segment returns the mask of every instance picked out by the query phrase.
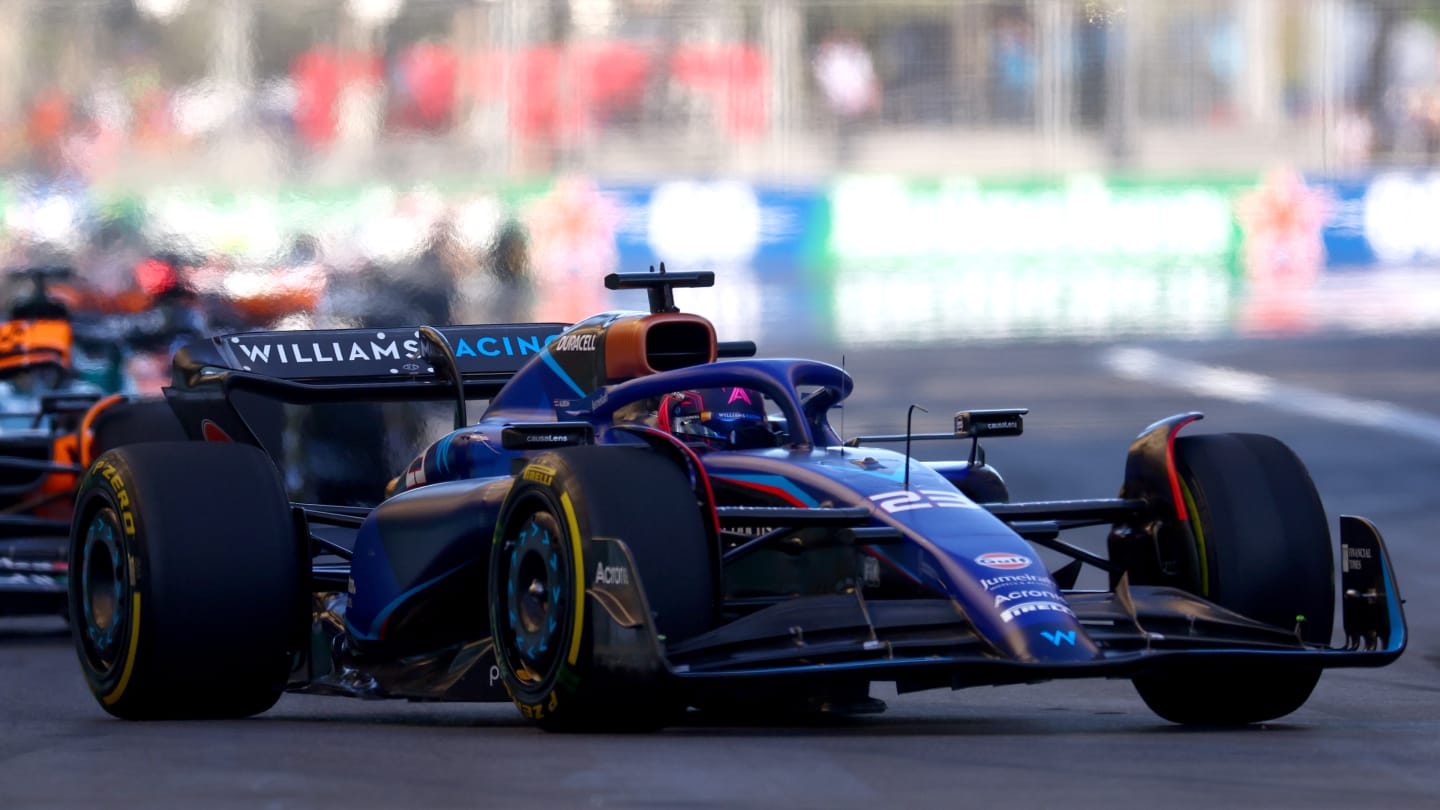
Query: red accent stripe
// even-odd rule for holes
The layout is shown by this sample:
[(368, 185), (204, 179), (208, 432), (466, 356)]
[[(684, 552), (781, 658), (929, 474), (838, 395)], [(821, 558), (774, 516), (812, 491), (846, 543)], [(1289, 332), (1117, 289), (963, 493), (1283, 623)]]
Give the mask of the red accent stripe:
[(1177, 518), (1184, 523), (1189, 520), (1188, 511), (1184, 498), (1175, 461), (1174, 442), (1179, 430), (1188, 424), (1199, 419), (1199, 416), (1195, 416), (1178, 423), (1172, 427), (1167, 438), (1166, 459), (1167, 470), (1172, 490), (1172, 498), (1176, 508)]
[(670, 435), (666, 434), (689, 458), (703, 489), (703, 493), (715, 533), (716, 538), (720, 537), (720, 523), (714, 495), (709, 475), (701, 462), (697, 453), (683, 442)]
[(771, 494), (786, 501), (791, 505), (802, 508), (810, 507), (789, 493), (779, 488), (757, 483), (737, 480), (716, 475), (718, 479), (734, 485)]

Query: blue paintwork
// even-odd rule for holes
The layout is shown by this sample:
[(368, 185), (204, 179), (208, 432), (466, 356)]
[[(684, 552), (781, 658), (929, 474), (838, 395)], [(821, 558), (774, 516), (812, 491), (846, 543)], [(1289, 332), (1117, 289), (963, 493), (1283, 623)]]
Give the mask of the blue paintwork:
[(381, 541), (378, 524), (373, 513), (362, 525), (357, 535), (354, 555), (351, 562), (351, 593), (346, 615), (347, 627), (352, 634), (362, 638), (378, 637), (380, 626), (375, 617), (393, 611), (404, 591), (398, 581), (385, 546)]
[[(474, 480), (478, 486), (509, 477), (519, 453), (500, 447), (500, 431), (507, 422), (586, 419), (595, 425), (598, 443), (634, 441), (627, 434), (611, 429), (618, 408), (678, 390), (736, 386), (761, 390), (782, 409), (790, 434), (788, 447), (702, 454), (702, 461), (715, 480), (774, 494), (775, 502), (810, 507), (825, 505), (870, 507), (876, 525), (894, 526), (908, 542), (872, 550), (927, 588), (954, 601), (999, 655), (1026, 663), (1098, 660), (1102, 653), (1084, 631), (1029, 543), (960, 492), (944, 475), (917, 461), (909, 464), (909, 491), (905, 490), (906, 456), (882, 448), (844, 448), (827, 420), (828, 407), (805, 409), (798, 389), (829, 389), (831, 407), (850, 393), (854, 382), (842, 368), (801, 358), (729, 360), (663, 372), (606, 386), (567, 372), (561, 363), (575, 363), (574, 353), (559, 360), (549, 344), (514, 376), (475, 425), (453, 432), (432, 445), (411, 467), (424, 470), (413, 489), (395, 500), (420, 497), (429, 484)], [(369, 633), (377, 633), (385, 615), (417, 591), (396, 579), (388, 564), (378, 522), (392, 504), (381, 505), (360, 530), (353, 569), (355, 586), (350, 618)], [(577, 324), (566, 333), (600, 332), (618, 319), (638, 314), (604, 313)], [(469, 553), (485, 555), (489, 548), (473, 548)]]
[(917, 462), (910, 462), (910, 490), (903, 489), (906, 456), (880, 448), (805, 448), (709, 453), (701, 457), (713, 479), (795, 492), (793, 505), (867, 505), (877, 525), (896, 527), (909, 542), (884, 548), (891, 561), (928, 587), (961, 605), (981, 636), (1009, 657), (1024, 661), (1090, 660), (1099, 657), (1099, 651), (1085, 633), (1031, 546), (1001, 521), (972, 502), (939, 473)]

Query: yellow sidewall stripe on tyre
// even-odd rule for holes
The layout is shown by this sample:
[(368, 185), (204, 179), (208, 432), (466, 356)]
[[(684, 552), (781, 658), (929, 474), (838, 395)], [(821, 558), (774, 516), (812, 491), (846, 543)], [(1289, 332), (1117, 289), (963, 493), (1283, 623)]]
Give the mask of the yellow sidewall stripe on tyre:
[(562, 492), (560, 498), (573, 548), (573, 565), (575, 581), (575, 596), (574, 621), (567, 660), (570, 665), (574, 666), (578, 659), (581, 638), (583, 633), (583, 619), (585, 596), (584, 569), (579, 528), (574, 508), (568, 493)]
[(1206, 539), (1193, 494), (1182, 479), (1180, 486), (1190, 517), (1190, 525), (1196, 541), (1200, 580), (1200, 596), (1208, 598), (1210, 595), (1208, 561), (1206, 546)]
[(134, 593), (132, 601), (132, 608), (130, 620), (130, 635), (125, 664), (120, 678), (114, 690), (102, 698), (102, 702), (106, 705), (112, 705), (122, 697), (127, 687), (134, 668), (139, 635), (139, 626), (141, 607), (141, 598), (139, 593)]

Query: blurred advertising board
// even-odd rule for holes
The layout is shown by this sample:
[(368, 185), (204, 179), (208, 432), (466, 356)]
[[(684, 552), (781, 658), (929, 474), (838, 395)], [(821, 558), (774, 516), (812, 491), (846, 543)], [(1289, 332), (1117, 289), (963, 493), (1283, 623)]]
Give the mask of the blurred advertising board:
[(924, 179), (883, 176), (842, 178), (832, 186), (828, 255), (837, 269), (924, 260), (961, 261), (985, 257), (1047, 259), (1114, 258), (1156, 264), (1203, 261), (1232, 265), (1240, 236), (1233, 212), (1236, 194), (1253, 184), (1253, 180), (1130, 180), (1078, 174), (1068, 178), (1027, 182), (998, 182), (967, 177)]
[(1099, 338), (1130, 334), (1200, 335), (1225, 330), (1241, 282), (1237, 261), (1241, 238), (1235, 212), (1236, 197), (1254, 185), (1254, 180), (1130, 180), (1085, 175), (1047, 181), (997, 182), (969, 178), (919, 179), (880, 176), (843, 178), (833, 186), (827, 258), (833, 271), (834, 322), (847, 324), (833, 338), (851, 343), (1063, 337)]
[(1440, 171), (1391, 171), (1364, 177), (1346, 178), (1309, 177), (1309, 184), (1324, 193), (1326, 203), (1322, 234), (1328, 266), (1334, 268), (1407, 267), (1440, 266)]
[(782, 272), (815, 264), (823, 248), (827, 198), (822, 188), (756, 185), (744, 181), (679, 179), (652, 184), (603, 186), (621, 210), (615, 237), (621, 262), (627, 267), (642, 266), (663, 260), (673, 267), (749, 266), (769, 272)]
[[(714, 321), (722, 337), (763, 339), (772, 333), (810, 335), (828, 332), (829, 303), (822, 283), (810, 273), (823, 267), (828, 201), (824, 188), (816, 186), (788, 186), (721, 179), (677, 179), (642, 185), (603, 185), (617, 208), (615, 236), (618, 264), (624, 270), (641, 270), (665, 261), (669, 269), (710, 269), (717, 275), (715, 288), (677, 292), (677, 303), (683, 308), (704, 312)], [(633, 307), (636, 300), (631, 296), (616, 303)]]
[(1303, 176), (1288, 169), (1268, 173), (1236, 209), (1244, 231), (1245, 288), (1236, 313), (1236, 329), (1245, 334), (1295, 334), (1334, 330), (1391, 334), (1440, 328), (1440, 171), (1396, 171), (1349, 177)]

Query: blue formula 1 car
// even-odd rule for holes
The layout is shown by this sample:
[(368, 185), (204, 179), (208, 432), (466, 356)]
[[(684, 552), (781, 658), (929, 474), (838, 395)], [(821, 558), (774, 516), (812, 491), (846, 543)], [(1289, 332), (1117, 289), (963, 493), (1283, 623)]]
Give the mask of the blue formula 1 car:
[[(1362, 517), (1340, 518), (1343, 644), (1331, 646), (1336, 595), (1331, 531), (1312, 481), (1293, 453), (1273, 438), (1246, 434), (1176, 435), (1199, 414), (1176, 415), (1147, 428), (1132, 445), (1115, 499), (1017, 502), (984, 456), (980, 440), (1021, 433), (1025, 410), (962, 411), (955, 416), (956, 461), (920, 461), (886, 448), (940, 437), (905, 433), (843, 441), (827, 420), (853, 387), (844, 369), (804, 359), (756, 359), (753, 343), (718, 341), (710, 321), (674, 308), (673, 288), (713, 284), (710, 273), (661, 273), (609, 275), (607, 287), (647, 289), (651, 311), (603, 313), (578, 323), (238, 334), (196, 343), (178, 352), (168, 401), (193, 440), (122, 447), (97, 458), (81, 484), (69, 551), (74, 637), (85, 677), (104, 710), (123, 718), (244, 716), (268, 710), (284, 691), (412, 700), (510, 701), (544, 729), (657, 729), (691, 707), (764, 720), (795, 711), (868, 713), (885, 707), (868, 694), (872, 682), (892, 681), (900, 691), (1084, 677), (1128, 677), (1154, 712), (1176, 723), (1245, 724), (1283, 716), (1303, 705), (1325, 667), (1383, 666), (1403, 653), (1406, 631), (1393, 572), (1378, 530)], [(233, 403), (240, 393), (296, 402), (454, 399), (456, 428), (413, 460), (374, 509), (290, 502), (275, 465)], [(1067, 529), (1110, 526), (1107, 557), (1060, 539)], [(1108, 588), (1076, 589), (1083, 565), (1103, 571)], [(466, 412), (473, 399), (489, 399), (477, 423)]]

